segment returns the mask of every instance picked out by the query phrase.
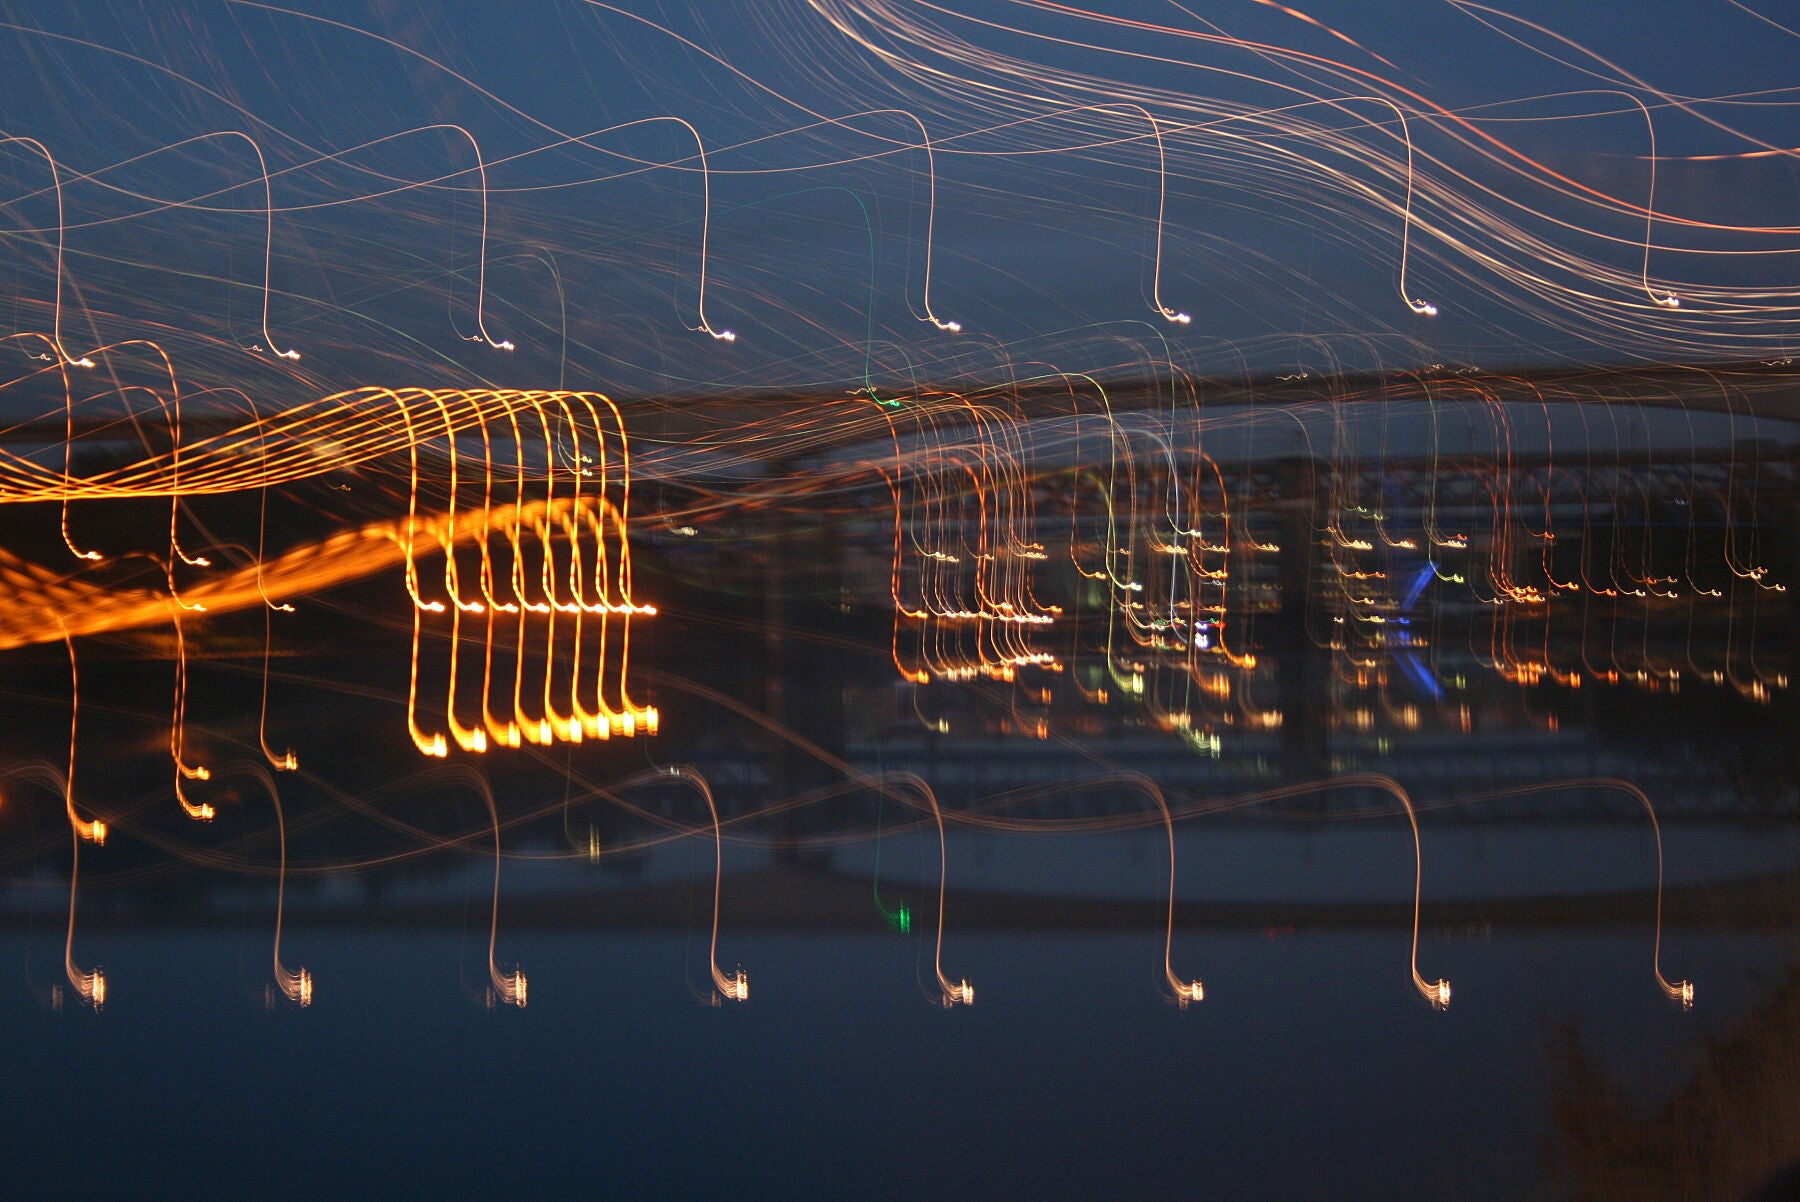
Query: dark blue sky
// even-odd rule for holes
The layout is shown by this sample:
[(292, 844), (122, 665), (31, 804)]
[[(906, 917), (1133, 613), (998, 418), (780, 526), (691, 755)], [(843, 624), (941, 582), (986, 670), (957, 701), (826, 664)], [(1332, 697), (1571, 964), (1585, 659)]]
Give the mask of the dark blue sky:
[[(1311, 20), (1252, 0), (1201, 9), (1148, 1), (1106, 5), (1109, 19), (1037, 0), (955, 4), (822, 0), (754, 6), (540, 0), (514, 4), (25, 3), (1, 24), (0, 132), (43, 143), (65, 179), (64, 327), (73, 343), (154, 337), (201, 379), (285, 397), (365, 383), (577, 384), (624, 393), (774, 386), (829, 388), (1171, 366), (1198, 374), (1317, 368), (1780, 357), (1791, 349), (1800, 180), (1792, 160), (1794, 35), (1734, 2), (1515, 6), (1511, 15), (1451, 2), (1334, 4)], [(0, 147), (0, 221), (13, 232), (0, 282), (0, 321), (16, 332), (51, 327), (56, 207), (40, 152), (17, 141)], [(262, 341), (264, 233), (269, 233), (268, 337), (305, 355), (297, 366), (243, 356)], [(268, 162), (272, 233), (256, 151)], [(1662, 157), (1651, 193), (1650, 136)], [(516, 342), (510, 355), (469, 339)]]

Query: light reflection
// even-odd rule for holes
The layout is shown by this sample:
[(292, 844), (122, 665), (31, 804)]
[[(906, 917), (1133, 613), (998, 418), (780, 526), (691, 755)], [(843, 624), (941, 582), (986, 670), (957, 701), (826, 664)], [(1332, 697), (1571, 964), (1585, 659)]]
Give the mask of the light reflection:
[[(98, 845), (105, 841), (105, 824), (96, 820), (83, 822), (76, 813), (70, 777), (41, 761), (15, 765), (0, 773), (0, 780), (20, 780), (33, 782), (63, 798), (71, 840), (70, 873), (62, 968), (69, 986), (82, 1003), (97, 1011), (105, 1005), (108, 980), (99, 965), (90, 970), (79, 967), (74, 958), (74, 941), (80, 874), (80, 844), (87, 840)], [(51, 989), (50, 1002), (53, 1009), (61, 1009), (63, 998), (61, 986)]]
[(954, 981), (945, 975), (942, 965), (942, 953), (947, 877), (947, 852), (942, 811), (935, 793), (927, 782), (915, 775), (905, 774), (894, 779), (917, 794), (930, 809), (937, 832), (939, 857), (937, 916), (933, 956), (934, 973), (939, 992), (937, 1001), (947, 1010), (959, 1004), (974, 1005), (974, 988), (966, 978)]
[[(1034, 7), (940, 28), (905, 5), (819, 2), (808, 10), (846, 57), (816, 63), (820, 87), (857, 83), (855, 104), (712, 108), (704, 127), (672, 112), (571, 132), (520, 106), (517, 131), (385, 110), (365, 140), (308, 136), (240, 110), (192, 129), (141, 127), (142, 153), (70, 165), (94, 144), (54, 125), (0, 136), (20, 162), (8, 204), (26, 252), (0, 393), (12, 422), (0, 452), (0, 502), (21, 516), (0, 563), (0, 649), (66, 644), (72, 695), (65, 815), (78, 843), (128, 831), (195, 863), (267, 867), (157, 827), (156, 804), (212, 821), (228, 803), (221, 763), (269, 788), (277, 827), (275, 986), (305, 1006), (312, 978), (281, 963), (289, 826), (269, 766), (292, 804), (380, 812), (332, 742), (407, 750), (405, 773), (474, 787), (486, 801), (495, 850), (488, 975), (495, 1004), (525, 1004), (525, 977), (494, 960), (502, 860), (549, 858), (527, 839), (558, 755), (563, 799), (617, 802), (661, 740), (706, 804), (715, 852), (710, 964), (714, 1001), (747, 999), (747, 976), (717, 961), (724, 829), (779, 858), (815, 837), (835, 849), (870, 839), (852, 797), (873, 793), (930, 809), (939, 849), (934, 1001), (970, 1004), (974, 989), (941, 966), (946, 906), (980, 907), (980, 881), (950, 883), (948, 827), (1039, 835), (1077, 820), (1031, 807), (1124, 788), (1152, 799), (1169, 848), (1161, 978), (1183, 1008), (1205, 992), (1174, 969), (1177, 837), (1216, 814), (1316, 804), (1349, 821), (1406, 814), (1415, 851), (1409, 972), (1415, 992), (1442, 1009), (1451, 987), (1418, 971), (1424, 861), (1419, 816), (1611, 788), (1643, 803), (1657, 844), (1654, 979), (1683, 1008), (1694, 986), (1662, 974), (1663, 840), (1649, 789), (1582, 761), (1614, 713), (1678, 714), (1688, 699), (1750, 724), (1792, 707), (1793, 363), (1794, 288), (1777, 276), (1795, 228), (1679, 181), (1779, 147), (1751, 128), (1760, 114), (1579, 78), (1477, 109), (1451, 101), (1343, 31), (1276, 9), (1334, 53), (1081, 9), (1059, 10), (1073, 67), (1033, 61), (983, 39), (1033, 32)], [(103, 661), (124, 648), (175, 673), (158, 778), (81, 819), (73, 798), (77, 638)], [(1606, 178), (1562, 170), (1528, 132), (1551, 121), (1581, 132), (1581, 153), (1629, 156)], [(385, 843), (301, 871), (369, 870), (445, 846), (393, 818)], [(1146, 62), (1193, 64), (1210, 85), (1173, 89), (1102, 72), (1126, 35)], [(834, 228), (795, 197), (853, 197), (865, 218), (854, 271), (831, 258)], [(1241, 237), (1248, 213), (1347, 261), (1314, 269)], [(1503, 13), (1459, 6), (1502, 44), (1568, 69), (1517, 30), (1568, 40)], [(645, 850), (597, 818), (572, 855), (606, 870)], [(258, 633), (233, 621), (262, 615), (255, 739), (232, 683)], [(261, 273), (178, 265), (156, 239), (173, 232), (192, 254), (261, 261)], [(787, 94), (690, 42), (708, 81)], [(238, 156), (226, 180), (178, 179), (197, 146)], [(999, 227), (1046, 231), (1043, 265), (1009, 258)], [(698, 352), (661, 341), (668, 312), (720, 345), (744, 338)], [(510, 107), (471, 76), (444, 69), (449, 96)], [(743, 235), (791, 200), (803, 234)], [(1485, 777), (1458, 758), (1489, 746), (1524, 747)], [(119, 739), (121, 761), (162, 740), (160, 718)], [(1517, 365), (1476, 368), (1477, 342), (1517, 349)], [(905, 230), (875, 220), (865, 193), (894, 196)], [(1719, 790), (1735, 768), (1675, 766)], [(423, 52), (339, 22), (332, 35)], [(885, 666), (877, 683), (850, 670), (872, 649)], [(666, 727), (658, 697), (672, 692), (687, 711)], [(84, 1001), (105, 987), (67, 965)], [(821, 635), (820, 598), (844, 621)], [(847, 63), (884, 65), (875, 87)]]
[[(925, 1160), (958, 1181), (997, 1128), (944, 1102), (1023, 1042), (1027, 1072), (1093, 1067), (1028, 1099), (1027, 1112), (1126, 1093), (1151, 1130), (1211, 1131), (1204, 1109), (1238, 1094), (1246, 1130), (1293, 1131), (1295, 1091), (1268, 1090), (1269, 1064), (1322, 1064), (1315, 1091), (1370, 1099), (1345, 1125), (1361, 1153), (1278, 1163), (1241, 1190), (1360, 1196), (1483, 1171), (1550, 1130), (1572, 1188), (1603, 1192), (1668, 1149), (1670, 1193), (1750, 1194), (1787, 1154), (1781, 1094), (1766, 1073), (1793, 989), (1763, 990), (1791, 929), (1799, 441), (1790, 33), (1750, 4), (1676, 6), (1655, 22), (1573, 11), (1544, 20), (1460, 1), (1411, 9), (848, 0), (748, 6), (554, 0), (505, 7), (14, 0), (0, 29), (0, 922), (66, 1014), (34, 1016), (59, 1066), (168, 1006), (167, 1046), (232, 1057), (215, 1005), (256, 994), (276, 1052), (303, 1028), (406, 1015), (365, 1064), (315, 1066), (347, 1096), (377, 1098), (397, 1079), (382, 1063), (417, 1040), (446, 1048), (434, 1014), (496, 1035), (433, 1065), (519, 1050), (514, 1126), (558, 1138), (561, 1069), (589, 1045), (653, 1088), (589, 1090), (621, 1146), (649, 1147), (662, 1098), (742, 1099), (718, 1067), (779, 1035), (770, 1081), (843, 1099), (823, 1124), (787, 1122), (779, 1090), (758, 1090), (775, 1158), (865, 1107), (954, 1125)], [(1171, 1157), (1042, 1157), (1065, 1121), (1000, 1132), (1042, 1193), (1156, 1179)], [(83, 1173), (146, 1141), (21, 1076), (24, 1147), (85, 1132)], [(1543, 1031), (1586, 1009), (1597, 1030), (1571, 1043), (1548, 1121), (1518, 1112), (1522, 1058), (1484, 1030)], [(847, 1090), (832, 1069), (868, 1037), (913, 1057), (898, 1076), (860, 1062)], [(131, 1097), (132, 1056), (112, 1059), (104, 1088)], [(1581, 1061), (1580, 1047), (1626, 1048), (1628, 1070)], [(1689, 1084), (1667, 1071), (1678, 1049), (1702, 1048)]]
[(263, 764), (252, 760), (224, 763), (214, 778), (222, 781), (237, 776), (247, 777), (260, 783), (271, 800), (277, 823), (278, 861), (274, 938), (271, 956), (274, 985), (286, 999), (302, 1007), (310, 1006), (313, 1001), (314, 990), (312, 974), (303, 966), (292, 970), (283, 963), (281, 952), (282, 930), (285, 909), (288, 857), (286, 822), (275, 778)]
[[(751, 826), (820, 804), (821, 789), (894, 789), (930, 810), (938, 838), (937, 998), (950, 1006), (972, 1002), (974, 988), (942, 970), (943, 915), (952, 904), (946, 823), (985, 827), (993, 796), (904, 758), (870, 772), (828, 728), (886, 692), (898, 725), (868, 727), (888, 739), (1038, 743), (1050, 758), (1083, 747), (1088, 766), (1064, 783), (1089, 789), (1124, 782), (1153, 801), (1170, 851), (1162, 978), (1179, 1006), (1205, 997), (1201, 984), (1174, 971), (1176, 817), (1373, 790), (1405, 811), (1414, 847), (1409, 974), (1416, 993), (1442, 1009), (1451, 987), (1417, 968), (1425, 912), (1419, 790), (1433, 812), (1602, 788), (1626, 791), (1646, 808), (1659, 862), (1652, 969), (1662, 993), (1686, 1008), (1695, 988), (1662, 974), (1662, 823), (1641, 785), (1553, 767), (1573, 699), (1597, 688), (1660, 697), (1706, 687), (1769, 708), (1790, 686), (1779, 639), (1792, 615), (1769, 609), (1790, 560), (1764, 516), (1792, 484), (1768, 472), (1762, 447), (1633, 468), (1597, 431), (1630, 420), (1624, 411), (1578, 410), (1590, 443), (1530, 460), (1518, 448), (1561, 402), (1541, 381), (1531, 402), (1502, 400), (1503, 380), (1421, 386), (1436, 433), (1406, 456), (1375, 446), (1340, 407), (1282, 411), (1326, 455), (1272, 463), (1222, 449), (1225, 436), (1277, 420), (1234, 410), (1219, 420), (1122, 403), (1120, 389), (1058, 376), (1064, 395), (1037, 413), (989, 394), (915, 395), (900, 410), (855, 398), (825, 410), (776, 413), (774, 427), (845, 439), (847, 454), (782, 487), (835, 498), (838, 603), (881, 614), (897, 683), (849, 686), (819, 713), (732, 711), (777, 732), (835, 783), (809, 788), (767, 770), (767, 794), (744, 801), (744, 768), (717, 760), (665, 770), (706, 799), (715, 852), (711, 974), (717, 999), (745, 1000), (748, 976), (716, 960), (724, 830), (713, 780), (724, 771)], [(176, 678), (167, 743), (174, 795), (188, 817), (217, 817), (216, 730), (193, 742), (195, 657), (229, 645), (233, 614), (259, 613), (253, 754), (298, 777), (298, 760), (268, 743), (278, 642), (275, 597), (327, 596), (383, 575), (401, 582), (385, 626), (410, 625), (404, 701), (409, 742), (486, 798), (497, 852), (490, 944), (497, 938), (501, 805), (478, 761), (525, 769), (559, 746), (603, 789), (609, 772), (611, 742), (671, 735), (632, 679), (631, 623), (658, 613), (634, 591), (634, 559), (653, 552), (662, 590), (682, 557), (716, 565), (709, 583), (730, 588), (732, 570), (767, 574), (784, 528), (754, 504), (702, 499), (659, 470), (654, 516), (634, 522), (625, 408), (598, 394), (374, 389), (330, 399), (313, 413), (260, 416), (196, 440), (178, 435), (135, 467), (87, 475), (73, 513), (102, 497), (125, 506), (179, 482), (197, 530), (234, 520), (207, 498), (256, 493), (232, 555), (177, 592), (113, 584), (104, 565), (54, 577), (16, 559), (0, 633), (14, 646), (61, 639), (75, 687), (77, 639), (165, 629)], [(369, 500), (390, 516), (295, 539), (294, 489), (312, 489), (326, 430), (335, 453), (389, 469), (394, 484)], [(1536, 781), (1475, 791), (1430, 766), (1432, 740), (1478, 739), (1522, 721), (1553, 758)], [(594, 828), (576, 853), (605, 867), (634, 849)], [(522, 1004), (525, 978), (489, 959), (495, 1001)], [(1154, 772), (1120, 758), (1134, 730), (1161, 740)], [(717, 536), (684, 518), (703, 505), (754, 536)], [(275, 981), (286, 999), (310, 997), (310, 975), (278, 962)], [(277, 813), (276, 926), (284, 922), (286, 817)], [(80, 819), (68, 795), (70, 830), (97, 843), (119, 819)], [(653, 669), (645, 679), (718, 703), (723, 696)], [(76, 493), (43, 479), (24, 496), (60, 507)], [(1693, 517), (1709, 503), (1733, 520), (1714, 534)], [(1008, 832), (1052, 831), (1058, 825), (1006, 820)], [(675, 543), (645, 539), (642, 529), (685, 531)], [(1451, 407), (1476, 440), (1448, 435)], [(1056, 449), (1073, 445), (1087, 465), (1059, 462)], [(871, 499), (879, 517), (849, 527)]]

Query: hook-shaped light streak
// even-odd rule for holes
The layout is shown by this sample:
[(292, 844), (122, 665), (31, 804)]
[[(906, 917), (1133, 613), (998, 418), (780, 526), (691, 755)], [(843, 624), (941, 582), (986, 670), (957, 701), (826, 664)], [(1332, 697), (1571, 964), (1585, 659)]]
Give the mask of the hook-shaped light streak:
[(60, 362), (66, 366), (91, 368), (96, 366), (90, 357), (74, 358), (64, 347), (61, 333), (65, 223), (63, 196), (59, 172), (55, 159), (41, 142), (29, 137), (0, 135), (0, 143), (16, 143), (29, 146), (37, 150), (45, 159), (50, 168), (57, 209), (57, 238), (51, 344)]
[(715, 800), (709, 785), (701, 774), (691, 766), (681, 765), (666, 768), (668, 776), (684, 779), (694, 785), (707, 804), (712, 825), (715, 849), (715, 884), (712, 911), (712, 923), (709, 956), (712, 979), (717, 992), (713, 998), (715, 1004), (720, 998), (744, 1002), (748, 997), (748, 976), (740, 966), (728, 975), (719, 967), (717, 948), (722, 878), (722, 834)]
[(651, 120), (672, 120), (683, 126), (694, 138), (700, 161), (703, 189), (703, 214), (701, 255), (698, 296), (698, 309), (699, 325), (690, 329), (708, 334), (716, 340), (734, 342), (737, 336), (732, 330), (716, 330), (708, 320), (705, 308), (709, 252), (710, 214), (710, 170), (703, 140), (695, 127), (685, 119), (670, 116), (655, 118)]
[(211, 772), (204, 766), (187, 764), (185, 760), (185, 707), (187, 687), (187, 659), (180, 615), (181, 607), (164, 602), (175, 631), (177, 654), (177, 671), (170, 740), (170, 752), (174, 767), (174, 792), (183, 812), (196, 821), (209, 821), (216, 815), (213, 807), (206, 803), (195, 804), (188, 799), (183, 784), (184, 780), (208, 780)]
[(510, 352), (516, 348), (511, 340), (495, 340), (486, 329), (484, 317), (489, 213), (489, 196), (485, 162), (479, 145), (472, 133), (462, 126), (454, 123), (442, 123), (424, 128), (454, 129), (466, 138), (474, 151), (481, 190), (481, 227), (478, 269), (476, 317), (477, 335), (465, 336), (466, 341), (479, 341), (494, 349)]
[(1422, 892), (1422, 851), (1415, 809), (1405, 789), (1393, 778), (1378, 774), (1362, 773), (1333, 778), (1329, 787), (1340, 788), (1363, 786), (1386, 792), (1401, 804), (1409, 821), (1415, 855), (1415, 880), (1411, 934), (1410, 971), (1414, 988), (1436, 1009), (1446, 1009), (1452, 997), (1449, 980), (1441, 978), (1433, 982), (1426, 981), (1418, 971), (1417, 958)]
[(1171, 957), (1176, 870), (1176, 861), (1172, 819), (1166, 799), (1160, 787), (1148, 776), (1134, 772), (1126, 774), (1125, 779), (1141, 788), (1156, 805), (1164, 824), (1168, 847), (1168, 900), (1165, 936), (1164, 973), (1178, 1008), (1185, 1009), (1190, 1003), (1204, 1000), (1204, 987), (1199, 979), (1184, 980), (1173, 972)]
[(940, 854), (940, 877), (934, 950), (934, 970), (940, 990), (939, 1002), (946, 1010), (958, 1004), (972, 1005), (975, 996), (973, 987), (966, 978), (954, 983), (942, 972), (941, 957), (947, 876), (947, 853), (941, 808), (933, 790), (923, 778), (913, 773), (896, 773), (892, 779), (910, 786), (927, 802), (932, 812), (938, 833)]
[(76, 753), (79, 707), (79, 681), (76, 654), (72, 639), (59, 616), (58, 624), (63, 627), (62, 633), (69, 657), (71, 678), (70, 742), (68, 770), (63, 779), (63, 790), (67, 817), (72, 830), (78, 838), (103, 846), (107, 833), (106, 823), (100, 819), (82, 820), (78, 815), (73, 802), (73, 784)]
[(502, 854), (499, 819), (492, 789), (486, 777), (470, 764), (458, 762), (444, 766), (440, 771), (442, 778), (466, 784), (481, 797), (490, 815), (493, 838), (494, 867), (487, 962), (491, 990), (490, 1003), (496, 999), (504, 1004), (525, 1007), (527, 1000), (527, 981), (522, 971), (517, 969), (510, 973), (501, 973), (494, 956), (497, 937), (498, 907)]
[(279, 858), (277, 906), (272, 955), (272, 970), (275, 983), (286, 998), (304, 1008), (313, 1002), (313, 979), (309, 971), (303, 966), (290, 970), (281, 959), (281, 944), (283, 928), (287, 858), (287, 842), (284, 813), (275, 779), (262, 763), (246, 760), (222, 765), (217, 776), (222, 778), (235, 775), (249, 776), (260, 782), (269, 795), (277, 818)]

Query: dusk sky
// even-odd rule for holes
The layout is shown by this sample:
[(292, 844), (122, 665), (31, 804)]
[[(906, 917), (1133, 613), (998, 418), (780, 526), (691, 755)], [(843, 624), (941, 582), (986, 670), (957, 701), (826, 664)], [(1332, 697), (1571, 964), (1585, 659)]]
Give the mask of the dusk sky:
[[(1199, 8), (1145, 0), (1094, 11), (1036, 0), (952, 4), (819, 0), (740, 7), (648, 2), (475, 4), (25, 3), (7, 9), (1, 132), (0, 178), (9, 243), (0, 313), (13, 330), (59, 328), (80, 347), (151, 337), (200, 377), (288, 398), (363, 383), (575, 384), (628, 394), (792, 386), (825, 390), (1168, 367), (1198, 376), (1307, 369), (1771, 359), (1792, 351), (1800, 178), (1794, 167), (1793, 31), (1744, 3), (1531, 5), (1504, 12), (1474, 4), (1358, 2), (1308, 14), (1253, 0)], [(63, 183), (63, 304), (54, 315), (56, 208), (46, 150)], [(244, 357), (268, 336), (299, 363)]]

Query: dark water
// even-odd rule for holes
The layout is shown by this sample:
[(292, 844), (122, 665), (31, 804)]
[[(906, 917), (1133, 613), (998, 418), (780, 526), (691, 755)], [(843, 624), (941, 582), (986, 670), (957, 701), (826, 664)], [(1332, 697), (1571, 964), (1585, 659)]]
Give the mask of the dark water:
[[(169, 573), (118, 549), (155, 543), (167, 505), (147, 498), (74, 509), (73, 530), (115, 558), (67, 576), (87, 593), (12, 572), (0, 841), (0, 966), (9, 1176), (24, 1197), (560, 1196), (1309, 1198), (1744, 1197), (1796, 1155), (1800, 816), (1792, 687), (1795, 483), (1791, 445), (1686, 411), (1684, 442), (1512, 444), (1512, 459), (1470, 434), (1382, 443), (1380, 421), (1329, 410), (1191, 418), (1020, 415), (1004, 455), (947, 407), (900, 431), (809, 411), (788, 428), (832, 435), (779, 462), (746, 451), (731, 485), (664, 413), (648, 413), (626, 544), (598, 526), (515, 516), (544, 495), (508, 481), (461, 436), (462, 493), (447, 491), (447, 443), (271, 493), (268, 509), (198, 496), (182, 512), (183, 538), (221, 563)], [(490, 511), (455, 547), (457, 589), (623, 596), (657, 611), (599, 617), (462, 615), (414, 610), (400, 540), (364, 565), (343, 532), (405, 516), (418, 513)], [(506, 748), (508, 722), (546, 716), (545, 698), (624, 717)], [(54, 506), (15, 507), (18, 562), (66, 564)], [(421, 602), (453, 596), (436, 535), (412, 547)], [(561, 512), (606, 514), (606, 485), (568, 483)], [(1311, 424), (1332, 455), (1298, 456), (1272, 432)], [(492, 740), (485, 752), (457, 750), (448, 714)], [(218, 583), (255, 574), (279, 613)], [(72, 679), (81, 691), (67, 809)], [(106, 838), (75, 843), (72, 824), (97, 819)]]
[[(489, 1014), (458, 982), (456, 937), (375, 931), (294, 939), (323, 984), (305, 1014), (263, 1011), (257, 977), (267, 944), (206, 931), (86, 940), (124, 986), (96, 1023), (8, 1005), (17, 1093), (8, 1121), (51, 1194), (222, 1192), (293, 1198), (324, 1188), (360, 1196), (496, 1190), (679, 1197), (727, 1187), (753, 1195), (901, 1197), (936, 1188), (952, 1195), (1167, 1196), (1196, 1189), (1220, 1197), (1530, 1197), (1553, 1124), (1562, 1020), (1582, 1016), (1585, 1042), (1630, 1095), (1650, 1102), (1679, 1089), (1705, 1033), (1746, 1021), (1785, 958), (1781, 939), (1723, 933), (1680, 940), (1682, 964), (1708, 987), (1703, 1020), (1664, 1007), (1622, 933), (1501, 935), (1440, 950), (1465, 996), (1437, 1015), (1376, 965), (1392, 959), (1393, 938), (1361, 933), (1301, 934), (1279, 941), (1244, 932), (1191, 940), (1216, 982), (1202, 1011), (1157, 1005), (1145, 967), (1161, 951), (1154, 936), (964, 935), (957, 954), (981, 975), (977, 1005), (950, 1015), (923, 1003), (913, 947), (877, 936), (739, 935), (755, 990), (747, 1006), (714, 1011), (685, 994), (680, 936), (516, 934), (509, 945), (532, 971), (533, 1001), (523, 1014)], [(22, 940), (7, 940), (9, 962), (26, 958)]]

